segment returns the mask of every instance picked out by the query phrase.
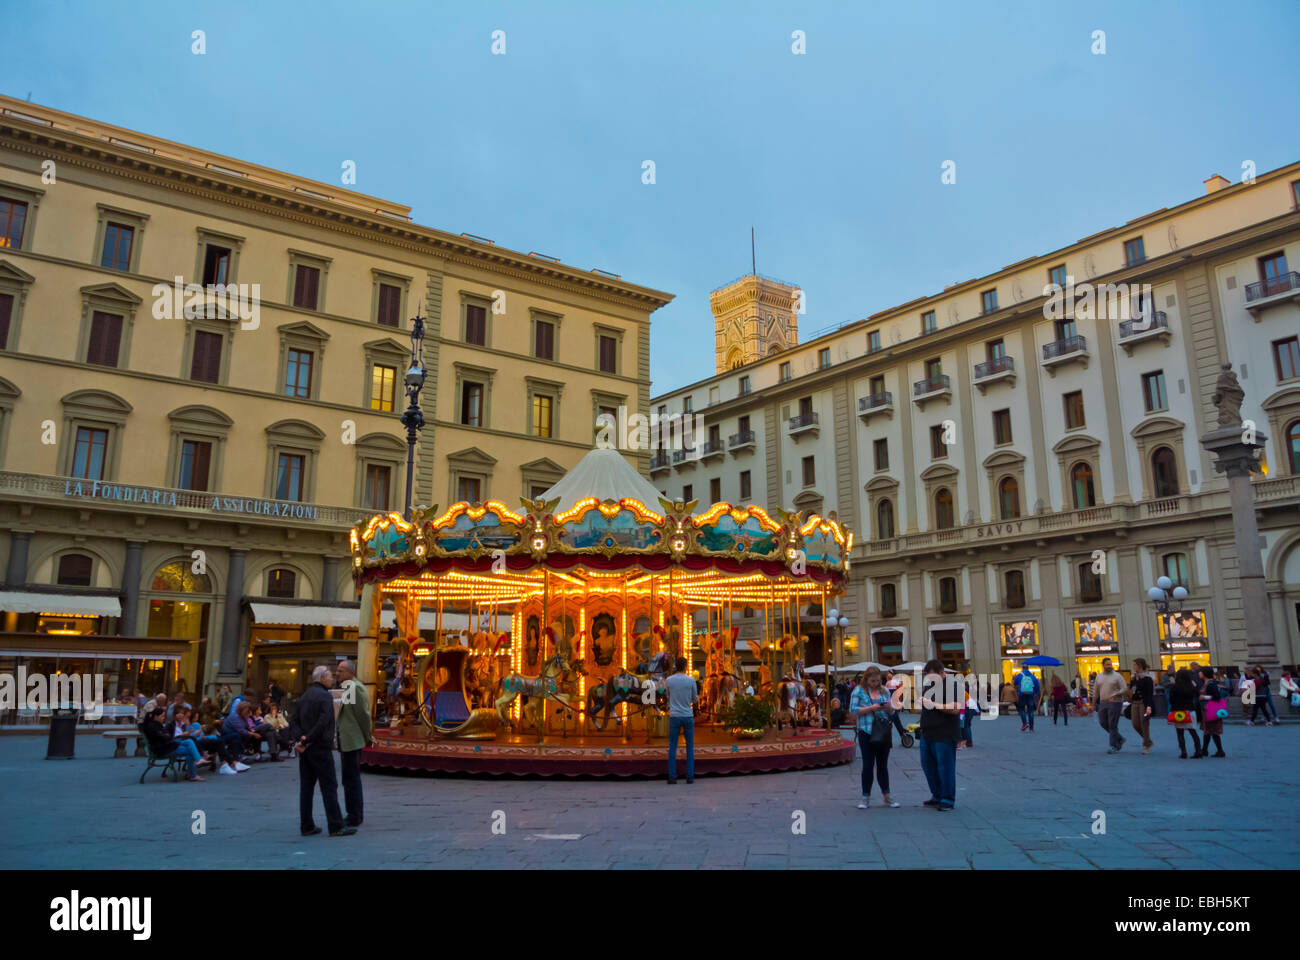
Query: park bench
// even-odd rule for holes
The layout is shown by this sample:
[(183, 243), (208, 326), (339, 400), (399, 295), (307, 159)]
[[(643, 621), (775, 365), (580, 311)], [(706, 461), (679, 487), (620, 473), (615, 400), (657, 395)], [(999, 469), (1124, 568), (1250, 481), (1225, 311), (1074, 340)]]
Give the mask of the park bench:
[(185, 763), (179, 749), (164, 757), (160, 757), (155, 754), (152, 747), (145, 738), (141, 737), (146, 747), (147, 764), (138, 782), (143, 783), (148, 772), (156, 766), (162, 767), (161, 776), (165, 780), (170, 771), (175, 782), (179, 783), (182, 777), (182, 768)]
[(146, 752), (145, 739), (135, 728), (120, 728), (102, 732), (101, 737), (105, 739), (112, 739), (116, 741), (116, 747), (113, 758), (123, 758), (127, 757), (126, 748), (127, 740), (134, 738), (136, 742), (134, 757), (144, 756)]

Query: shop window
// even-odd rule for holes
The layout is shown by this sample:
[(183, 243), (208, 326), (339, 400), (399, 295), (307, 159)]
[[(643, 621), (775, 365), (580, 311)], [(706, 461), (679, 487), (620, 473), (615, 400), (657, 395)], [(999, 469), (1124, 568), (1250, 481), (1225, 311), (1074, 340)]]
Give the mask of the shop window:
[(999, 483), (998, 487), (1000, 518), (1005, 520), (1020, 518), (1020, 503), (1017, 479), (1010, 477), (1005, 477)]
[(1007, 570), (1004, 575), (1004, 602), (1006, 607), (1016, 609), (1026, 606), (1024, 577), (1023, 570)]
[(296, 572), (283, 568), (277, 568), (267, 572), (266, 595), (273, 598), (294, 598), (296, 594)]
[(958, 607), (957, 596), (957, 588), (956, 579), (951, 577), (940, 578), (939, 585), (939, 612), (944, 613), (955, 613)]
[(1089, 464), (1080, 462), (1071, 469), (1071, 482), (1075, 509), (1092, 508), (1096, 504), (1092, 470)]
[(1167, 447), (1160, 447), (1152, 454), (1151, 463), (1155, 497), (1159, 498), (1176, 496), (1179, 492), (1176, 458), (1171, 449)]
[(881, 617), (891, 618), (897, 616), (897, 589), (895, 584), (887, 583), (880, 586), (880, 597)]
[(79, 554), (66, 554), (59, 558), (57, 577), (56, 583), (63, 585), (88, 587), (92, 585), (93, 560), (90, 556)]
[(1079, 565), (1080, 601), (1085, 602), (1100, 602), (1103, 597), (1103, 592), (1101, 575), (1093, 571), (1093, 561), (1087, 561)]

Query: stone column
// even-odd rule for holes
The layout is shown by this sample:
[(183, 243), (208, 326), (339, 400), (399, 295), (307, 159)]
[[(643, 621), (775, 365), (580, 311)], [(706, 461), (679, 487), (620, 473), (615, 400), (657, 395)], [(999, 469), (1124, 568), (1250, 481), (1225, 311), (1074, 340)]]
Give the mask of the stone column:
[(245, 559), (247, 554), (247, 549), (233, 548), (229, 550), (229, 556), (222, 636), (219, 674), (224, 677), (241, 676), (244, 671), (244, 665), (240, 660), (240, 631)]
[(125, 558), (122, 577), (122, 608), (117, 631), (118, 636), (133, 636), (137, 634), (142, 568), (142, 551), (145, 544), (141, 541), (127, 541)]
[(5, 586), (11, 588), (21, 587), (27, 584), (28, 576), (28, 562), (31, 532), (13, 530), (11, 534), (11, 542), (5, 578)]
[(357, 666), (357, 678), (365, 687), (370, 697), (369, 701), (373, 715), (376, 705), (377, 691), (377, 653), (380, 625), (380, 615), (382, 600), (382, 595), (374, 583), (364, 585), (362, 589), (359, 607)]
[(337, 557), (325, 556), (323, 560), (322, 586), (321, 599), (328, 603), (337, 601), (338, 567), (339, 560)]

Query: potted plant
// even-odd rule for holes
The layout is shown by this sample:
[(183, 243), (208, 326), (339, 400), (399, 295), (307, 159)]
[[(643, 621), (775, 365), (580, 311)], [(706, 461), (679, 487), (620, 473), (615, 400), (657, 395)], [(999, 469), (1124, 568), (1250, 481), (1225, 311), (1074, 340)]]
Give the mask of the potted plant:
[(760, 739), (773, 720), (773, 707), (770, 699), (741, 695), (734, 700), (732, 706), (722, 712), (719, 719), (723, 726), (736, 736), (747, 739)]

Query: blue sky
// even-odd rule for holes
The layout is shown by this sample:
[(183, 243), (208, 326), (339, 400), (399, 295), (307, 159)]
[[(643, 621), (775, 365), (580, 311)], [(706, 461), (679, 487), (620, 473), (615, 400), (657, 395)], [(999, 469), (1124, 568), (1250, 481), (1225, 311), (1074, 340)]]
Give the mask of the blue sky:
[[(714, 373), (709, 291), (750, 270), (749, 227), (757, 230), (758, 271), (801, 285), (807, 296), (806, 332), (853, 320), (1193, 197), (1213, 172), (1238, 180), (1244, 159), (1263, 171), (1300, 159), (1300, 131), (1295, 104), (1300, 5), (1292, 0), (1214, 4), (1194, 2), (1046, 3), (531, 3), (241, 2), (2, 2), (8, 38), (0, 65), (0, 91), (36, 102), (337, 184), (344, 159), (357, 162), (357, 189), (411, 205), (416, 222), (615, 272), (678, 298), (653, 316), (651, 375), (655, 394)], [(206, 31), (207, 55), (190, 54), (193, 29)], [(505, 30), (506, 55), (492, 55), (492, 31)], [(1105, 30), (1106, 55), (1091, 53), (1093, 30)], [(956, 161), (956, 184), (941, 184), (943, 161)], [(655, 161), (656, 184), (642, 184), (642, 161)], [(795, 29), (806, 35), (806, 54), (791, 53)]]

